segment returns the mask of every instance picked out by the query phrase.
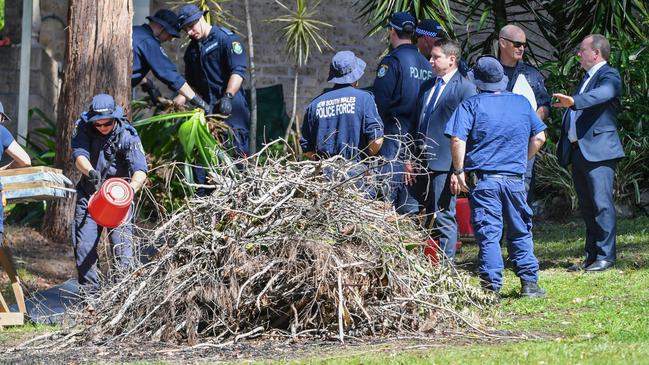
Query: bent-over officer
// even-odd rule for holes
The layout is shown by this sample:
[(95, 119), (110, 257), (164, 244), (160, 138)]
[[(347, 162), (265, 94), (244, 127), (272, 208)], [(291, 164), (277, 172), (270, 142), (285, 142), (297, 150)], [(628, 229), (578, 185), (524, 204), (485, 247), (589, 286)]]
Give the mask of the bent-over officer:
[(366, 63), (349, 51), (340, 51), (334, 56), (331, 62), (328, 82), (335, 84), (332, 90), (324, 93), (315, 98), (307, 107), (302, 128), (302, 137), (300, 143), (306, 157), (312, 159), (327, 158), (332, 156), (339, 155), (353, 161), (359, 161), (369, 155), (376, 155), (380, 149), (383, 141), (383, 124), (379, 116), (375, 102), (371, 93), (357, 89), (358, 81), (363, 75)]
[(397, 12), (392, 14), (387, 25), (390, 44), (393, 49), (387, 56), (382, 59), (379, 65), (373, 87), (376, 102), (380, 116), (384, 124), (385, 139), (379, 155), (392, 162), (383, 167), (382, 173), (391, 175), (392, 179), (390, 197), (398, 212), (404, 214), (413, 214), (418, 213), (419, 209), (418, 203), (408, 187), (411, 183), (403, 161), (407, 156), (407, 142), (412, 141), (417, 127), (412, 121), (421, 87), (425, 82), (433, 77), (431, 66), (426, 58), (421, 55), (412, 40), (417, 22), (413, 16), (405, 12)]
[(185, 31), (191, 40), (184, 55), (185, 73), (189, 85), (209, 103), (209, 108), (208, 112), (220, 115), (226, 118), (225, 122), (233, 130), (233, 146), (239, 155), (244, 156), (249, 153), (249, 132), (250, 114), (247, 103), (241, 89), (247, 71), (247, 60), (244, 48), (238, 36), (228, 29), (224, 27), (210, 25), (204, 18), (204, 13), (195, 5), (191, 4), (181, 7), (178, 17), (179, 27)]
[[(135, 130), (123, 115), (123, 109), (116, 105), (112, 95), (100, 94), (93, 97), (91, 106), (87, 112), (83, 112), (77, 121), (72, 140), (73, 157), (76, 168), (81, 172), (82, 176), (77, 186), (77, 199), (75, 208), (73, 242), (80, 285), (91, 293), (96, 292), (99, 287), (98, 260), (97, 247), (103, 228), (96, 223), (88, 212), (88, 202), (91, 195), (100, 188), (105, 178), (120, 177), (128, 180), (134, 191), (138, 191), (145, 181), (148, 168), (140, 139)], [(109, 240), (119, 268), (124, 269), (128, 267), (133, 257), (131, 211), (124, 225), (109, 231)]]
[(524, 96), (505, 91), (508, 80), (498, 59), (492, 56), (483, 56), (478, 59), (475, 68), (468, 73), (468, 78), (476, 84), (480, 93), (463, 101), (448, 122), (445, 134), (451, 138), (452, 159), (454, 168), (451, 180), (451, 189), (456, 195), (463, 191), (468, 192), (475, 235), (479, 248), (479, 273), (485, 287), (498, 294), (502, 284), (502, 271), (504, 267), (501, 254), (500, 243), (504, 220), (506, 224), (509, 260), (513, 263), (515, 272), (521, 281), (521, 295), (528, 297), (542, 297), (546, 292), (537, 285), (539, 265), (533, 251), (532, 228), (532, 212), (526, 201), (524, 177), (528, 159), (535, 155), (545, 141), (545, 126)]
[(178, 22), (176, 14), (172, 10), (161, 9), (152, 16), (147, 17), (150, 23), (133, 27), (132, 45), (133, 49), (133, 67), (131, 83), (131, 87), (135, 87), (142, 82), (142, 89), (149, 94), (153, 103), (157, 103), (160, 93), (151, 80), (145, 78), (150, 71), (171, 90), (180, 94), (194, 106), (207, 110), (208, 104), (194, 92), (182, 75), (179, 74), (175, 65), (168, 57), (161, 44), (179, 36)]
[[(16, 167), (26, 167), (31, 166), (31, 159), (24, 149), (17, 143), (9, 131), (2, 125), (0, 125), (0, 159), (3, 158), (5, 151), (13, 160), (11, 163), (0, 168), (0, 170)], [(0, 247), (3, 247), (4, 237), (4, 204), (0, 204)], [(2, 103), (0, 101), (0, 123), (11, 120), (7, 114), (6, 114)], [(2, 194), (2, 185), (0, 182), (0, 198)]]

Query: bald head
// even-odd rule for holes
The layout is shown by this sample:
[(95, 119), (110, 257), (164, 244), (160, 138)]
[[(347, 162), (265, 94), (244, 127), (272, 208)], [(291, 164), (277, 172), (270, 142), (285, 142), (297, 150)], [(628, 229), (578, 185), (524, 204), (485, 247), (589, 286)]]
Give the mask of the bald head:
[(507, 38), (522, 37), (525, 39), (525, 34), (523, 30), (519, 27), (513, 24), (509, 24), (505, 26), (500, 30), (499, 37), (503, 38)]
[(519, 27), (512, 24), (508, 24), (501, 29), (499, 33), (499, 39), (498, 43), (499, 47), (499, 57), (501, 62), (504, 66), (513, 67), (522, 59), (526, 46), (526, 36), (523, 30)]

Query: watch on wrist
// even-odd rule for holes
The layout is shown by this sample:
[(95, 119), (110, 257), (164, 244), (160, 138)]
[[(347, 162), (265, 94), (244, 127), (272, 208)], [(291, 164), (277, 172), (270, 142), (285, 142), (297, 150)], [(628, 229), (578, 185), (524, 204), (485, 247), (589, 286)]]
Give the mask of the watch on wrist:
[(464, 171), (464, 169), (462, 168), (458, 169), (453, 169), (453, 174), (455, 175), (459, 175), (463, 173)]

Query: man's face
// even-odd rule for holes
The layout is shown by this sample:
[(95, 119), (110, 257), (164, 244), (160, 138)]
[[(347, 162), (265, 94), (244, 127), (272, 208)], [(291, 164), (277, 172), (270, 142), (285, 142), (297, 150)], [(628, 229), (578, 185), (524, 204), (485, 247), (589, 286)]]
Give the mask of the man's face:
[(166, 42), (172, 39), (172, 37), (166, 30), (162, 30), (160, 34), (158, 35), (158, 39), (159, 39), (161, 43)]
[(430, 59), (431, 55), (431, 49), (433, 48), (433, 44), (440, 38), (436, 37), (420, 36), (417, 39), (417, 46), (421, 54), (428, 59)]
[(94, 127), (103, 135), (107, 135), (112, 132), (114, 128), (115, 120), (111, 118), (107, 118), (109, 119), (105, 119), (99, 120), (94, 122)]
[(191, 39), (196, 40), (200, 40), (202, 37), (202, 21), (199, 19), (197, 22), (192, 25), (189, 25), (183, 28), (183, 29)]
[(526, 35), (522, 32), (514, 32), (507, 37), (500, 37), (499, 42), (499, 46), (501, 54), (502, 55), (516, 61), (520, 61), (523, 57), (526, 45)]
[(454, 68), (456, 60), (456, 55), (445, 55), (441, 47), (433, 47), (431, 51), (431, 57), (429, 61), (434, 73), (439, 76), (444, 76)]
[(579, 48), (577, 52), (577, 56), (579, 57), (581, 66), (584, 70), (588, 70), (597, 63), (599, 62), (599, 50), (594, 50), (592, 47), (592, 38), (586, 37), (581, 43)]

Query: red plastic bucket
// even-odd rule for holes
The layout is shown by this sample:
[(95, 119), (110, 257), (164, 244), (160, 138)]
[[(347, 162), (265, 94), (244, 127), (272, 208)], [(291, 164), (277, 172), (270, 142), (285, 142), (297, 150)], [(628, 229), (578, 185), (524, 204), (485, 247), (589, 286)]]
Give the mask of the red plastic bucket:
[(127, 219), (129, 210), (134, 197), (134, 191), (125, 180), (120, 178), (110, 178), (104, 182), (99, 190), (92, 195), (88, 203), (88, 210), (92, 218), (98, 225), (109, 228), (115, 228), (121, 225)]
[(474, 232), (471, 223), (471, 212), (469, 203), (468, 198), (458, 198), (456, 204), (456, 217), (458, 225), (460, 236), (474, 236)]
[[(424, 249), (424, 253), (430, 260), (433, 265), (438, 264), (439, 260), (439, 253), (441, 250), (437, 241), (433, 239), (427, 239)], [(456, 252), (459, 252), (462, 244), (462, 243), (459, 239), (456, 243)]]

